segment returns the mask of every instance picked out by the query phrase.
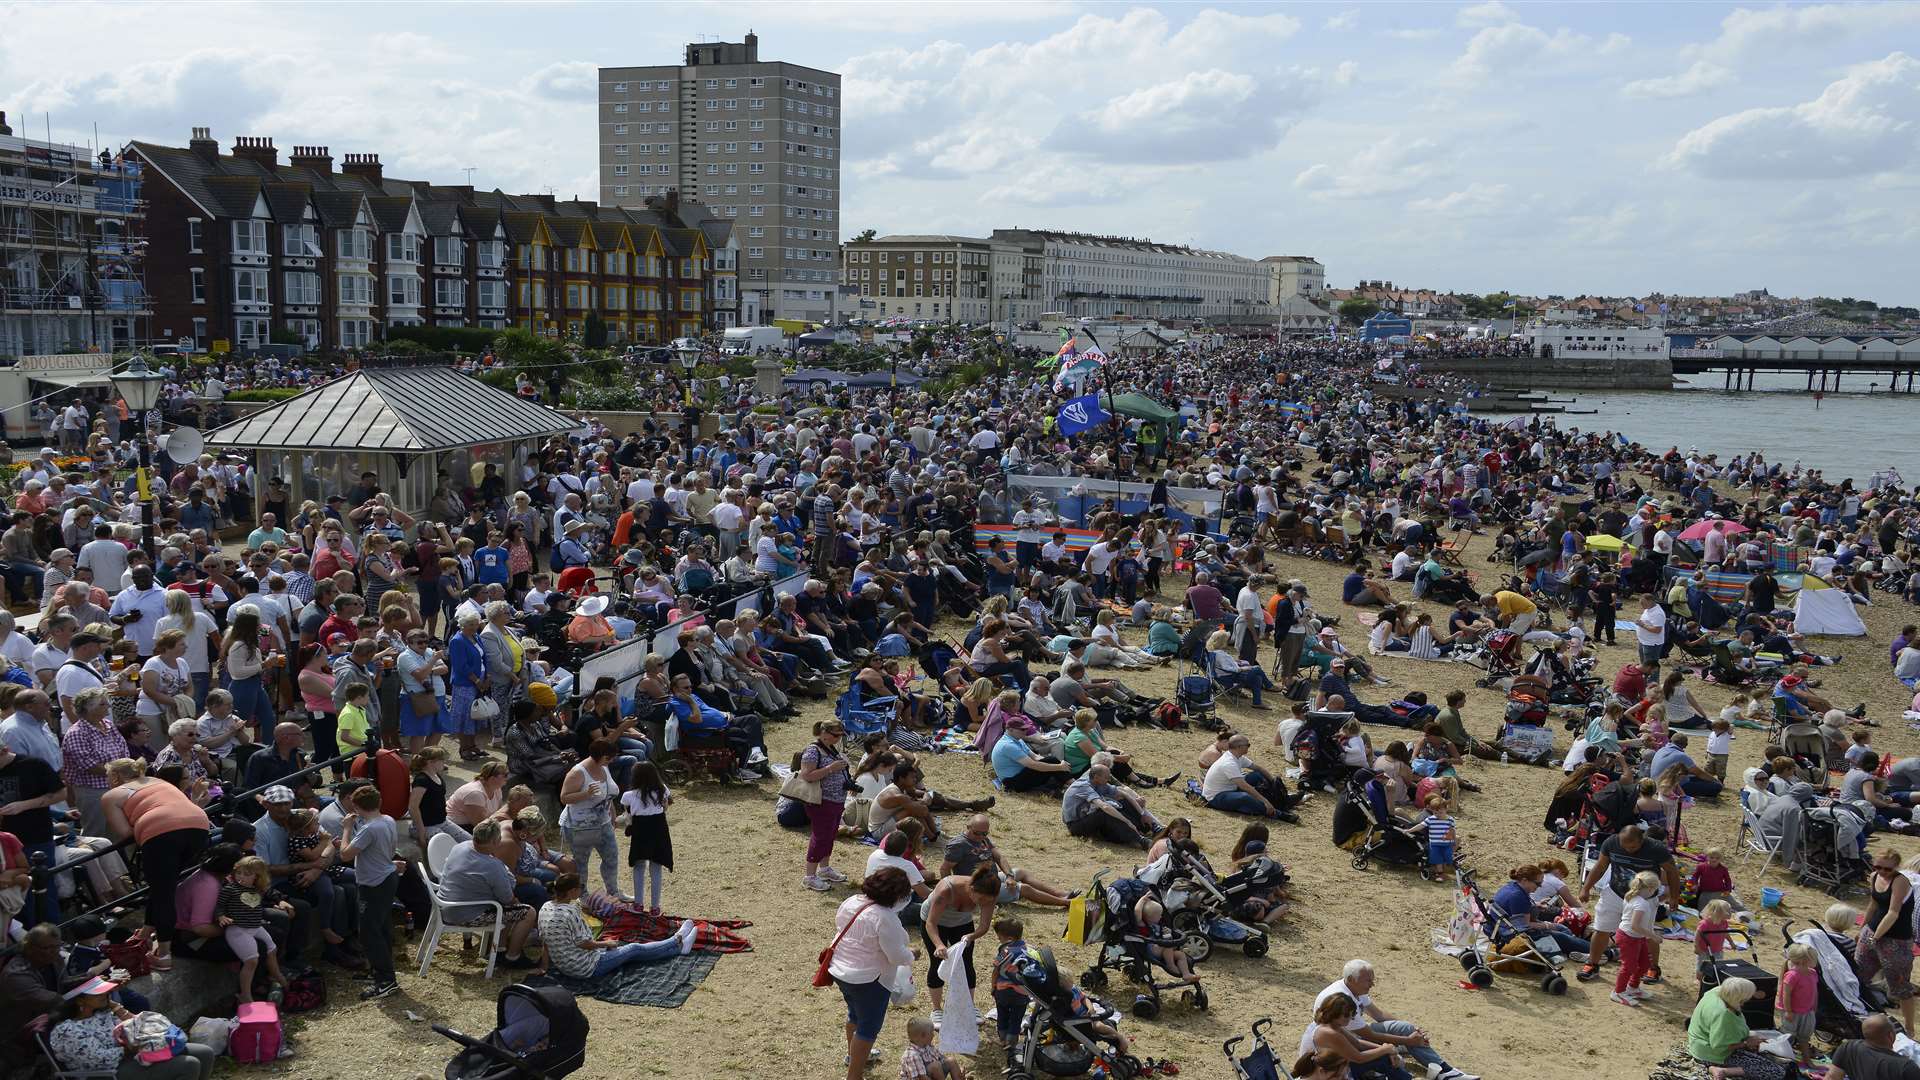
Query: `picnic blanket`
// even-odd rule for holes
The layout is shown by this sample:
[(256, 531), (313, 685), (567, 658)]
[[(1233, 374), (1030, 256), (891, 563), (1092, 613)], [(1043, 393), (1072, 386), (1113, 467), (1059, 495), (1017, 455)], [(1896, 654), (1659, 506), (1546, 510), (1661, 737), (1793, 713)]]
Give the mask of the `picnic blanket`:
[(528, 986), (558, 985), (575, 994), (614, 1004), (668, 1008), (680, 1007), (720, 960), (717, 953), (697, 950), (653, 963), (629, 964), (597, 979), (579, 979), (552, 973), (523, 980)]
[(624, 903), (614, 900), (603, 891), (596, 890), (582, 901), (582, 910), (600, 929), (602, 936), (614, 938), (623, 942), (648, 942), (664, 940), (676, 933), (683, 919), (692, 918), (696, 925), (695, 950), (719, 953), (751, 952), (751, 943), (737, 931), (752, 926), (751, 921), (734, 919), (705, 919), (672, 915), (652, 915), (636, 903)]

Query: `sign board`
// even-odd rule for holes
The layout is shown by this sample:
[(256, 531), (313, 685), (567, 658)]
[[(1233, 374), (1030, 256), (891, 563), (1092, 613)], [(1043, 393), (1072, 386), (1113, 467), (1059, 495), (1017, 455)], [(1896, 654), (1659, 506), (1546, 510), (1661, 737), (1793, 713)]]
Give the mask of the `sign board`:
[(229, 339), (215, 339), (210, 344), (209, 351), (214, 354), (223, 355), (231, 352)]
[(73, 182), (58, 186), (45, 186), (24, 184), (12, 179), (0, 180), (0, 201), (73, 209), (92, 209), (95, 205), (95, 193), (93, 189), (81, 187)]
[(14, 366), (15, 370), (26, 372), (89, 372), (109, 370), (112, 365), (111, 357), (100, 353), (70, 353), (66, 354), (34, 354), (20, 357)]

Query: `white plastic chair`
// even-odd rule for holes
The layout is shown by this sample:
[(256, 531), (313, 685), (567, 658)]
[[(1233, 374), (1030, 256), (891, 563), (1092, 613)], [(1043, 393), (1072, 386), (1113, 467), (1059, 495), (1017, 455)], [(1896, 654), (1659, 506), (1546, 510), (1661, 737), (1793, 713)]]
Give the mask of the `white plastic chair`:
[[(442, 936), (450, 930), (457, 933), (477, 935), (487, 956), (485, 978), (493, 977), (497, 959), (496, 944), (504, 939), (504, 911), (501, 903), (490, 901), (466, 901), (452, 905), (445, 904), (438, 895), (438, 879), (456, 842), (448, 835), (441, 834), (430, 837), (425, 860), (418, 868), (432, 905), (432, 912), (422, 937), (421, 958), (418, 975), (425, 978)], [(491, 909), (492, 925), (472, 926), (449, 925), (443, 913), (450, 906), (466, 910)]]
[(1753, 855), (1757, 854), (1765, 856), (1759, 872), (1763, 877), (1773, 861), (1782, 857), (1779, 848), (1784, 839), (1770, 844), (1764, 837), (1757, 814), (1745, 804), (1743, 799), (1740, 809), (1741, 817), (1736, 836), (1736, 845), (1742, 865)]

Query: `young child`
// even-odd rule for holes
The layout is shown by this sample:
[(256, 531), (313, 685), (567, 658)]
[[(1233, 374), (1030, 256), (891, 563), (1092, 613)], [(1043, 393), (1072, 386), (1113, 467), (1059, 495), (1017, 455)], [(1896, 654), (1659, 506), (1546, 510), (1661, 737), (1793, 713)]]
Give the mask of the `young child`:
[(957, 1055), (942, 1055), (933, 1042), (936, 1030), (930, 1019), (915, 1016), (907, 1025), (908, 1045), (901, 1055), (900, 1080), (966, 1080), (967, 1072), (963, 1061)]
[(231, 780), (238, 779), (237, 761), (233, 756), (236, 749), (248, 742), (243, 724), (233, 711), (233, 698), (228, 690), (216, 688), (209, 690), (205, 700), (205, 711), (197, 720), (196, 741), (216, 759), (222, 779)]
[(1725, 782), (1733, 737), (1732, 723), (1724, 714), (1711, 722), (1709, 735), (1707, 741), (1707, 751), (1709, 759), (1709, 769), (1718, 780)]
[(370, 753), (378, 748), (378, 732), (370, 730), (369, 719), (366, 710), (370, 694), (370, 685), (363, 683), (349, 684), (342, 695), (343, 701), (337, 716), (336, 736), (341, 748), (348, 751), (365, 747)]
[(1447, 800), (1438, 793), (1427, 797), (1424, 804), (1428, 814), (1423, 823), (1427, 834), (1428, 860), (1432, 870), (1449, 873), (1453, 870), (1455, 858), (1455, 822), (1448, 812)]
[(1630, 883), (1615, 940), (1620, 958), (1620, 965), (1611, 999), (1618, 1004), (1636, 1007), (1652, 996), (1640, 986), (1650, 967), (1650, 943), (1654, 934), (1657, 897), (1660, 886), (1659, 876), (1650, 871), (1636, 873)]
[(1162, 932), (1165, 910), (1162, 904), (1150, 894), (1139, 899), (1135, 908), (1136, 923), (1140, 934), (1151, 942), (1149, 947), (1167, 970), (1183, 983), (1198, 984), (1200, 980), (1193, 968), (1191, 960), (1181, 947), (1178, 935)]
[(1866, 728), (1856, 728), (1850, 734), (1850, 744), (1845, 751), (1844, 756), (1850, 766), (1856, 765), (1861, 757), (1875, 751), (1870, 744), (1871, 734)]
[(1617, 575), (1610, 572), (1602, 575), (1593, 587), (1591, 593), (1595, 623), (1595, 631), (1593, 638), (1596, 643), (1604, 640), (1608, 645), (1617, 645), (1615, 623), (1617, 616), (1616, 601), (1618, 585)]
[(1692, 894), (1695, 906), (1704, 912), (1707, 906), (1716, 900), (1724, 900), (1732, 910), (1743, 910), (1735, 899), (1730, 871), (1724, 864), (1722, 851), (1718, 848), (1708, 848), (1702, 854), (1702, 861), (1695, 867), (1686, 884), (1686, 890)]
[(995, 919), (992, 927), (1000, 943), (995, 959), (992, 992), (999, 1038), (1006, 1051), (1008, 1069), (1014, 1068), (1019, 1035), (1029, 1002), (1029, 994), (1017, 980), (1018, 973), (1034, 961), (1024, 940), (1024, 925), (1020, 919), (1009, 917)]
[(1357, 768), (1368, 768), (1374, 757), (1370, 739), (1363, 733), (1359, 720), (1348, 720), (1340, 730), (1341, 764)]
[(656, 767), (651, 762), (643, 761), (634, 765), (629, 776), (630, 787), (621, 797), (620, 803), (629, 816), (626, 832), (630, 839), (628, 861), (633, 870), (636, 899), (641, 891), (643, 878), (648, 881), (651, 915), (660, 915), (664, 870), (672, 870), (673, 858), (670, 834), (665, 811), (673, 801), (672, 793), (662, 780)]
[(1695, 930), (1695, 948), (1697, 961), (1703, 964), (1710, 960), (1721, 960), (1725, 952), (1732, 909), (1725, 899), (1716, 899), (1707, 903), (1701, 910), (1701, 914)]
[(381, 795), (377, 786), (369, 784), (354, 791), (350, 797), (353, 814), (344, 821), (339, 859), (353, 862), (359, 911), (359, 929), (362, 947), (372, 973), (372, 984), (360, 994), (362, 1000), (376, 1000), (398, 992), (391, 947), (392, 909), (405, 863), (394, 856), (398, 833), (394, 820), (381, 813)]
[(1796, 942), (1786, 948), (1786, 969), (1780, 976), (1776, 1004), (1779, 1014), (1779, 1028), (1791, 1036), (1800, 1065), (1811, 1065), (1811, 1038), (1815, 1029), (1819, 976), (1816, 953), (1810, 945)]
[(280, 969), (273, 940), (264, 927), (267, 894), (271, 886), (271, 877), (265, 861), (257, 856), (240, 859), (221, 887), (216, 904), (216, 921), (228, 946), (240, 960), (238, 999), (242, 1005), (253, 1001), (253, 977), (264, 953), (269, 982), (283, 991), (287, 983)]
[(1745, 718), (1747, 710), (1752, 702), (1749, 695), (1745, 693), (1736, 693), (1728, 705), (1720, 711), (1719, 717), (1732, 725)]

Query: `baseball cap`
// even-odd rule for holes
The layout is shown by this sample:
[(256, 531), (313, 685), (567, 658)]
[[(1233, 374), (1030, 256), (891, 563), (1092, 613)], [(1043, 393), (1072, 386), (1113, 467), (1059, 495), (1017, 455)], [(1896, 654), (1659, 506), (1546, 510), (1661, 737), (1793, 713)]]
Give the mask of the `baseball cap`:
[(290, 804), (296, 801), (296, 796), (292, 789), (284, 785), (275, 785), (268, 788), (258, 797), (263, 804)]
[(53, 550), (48, 557), (49, 562), (57, 562), (63, 559), (72, 559), (76, 556), (70, 548), (61, 547)]
[(350, 644), (352, 640), (344, 633), (340, 632), (336, 632), (329, 635), (326, 640), (326, 645), (330, 647), (343, 644)]
[(119, 988), (120, 984), (102, 977), (94, 977), (72, 988), (65, 993), (64, 999), (69, 1000), (82, 996), (106, 995), (111, 993)]

